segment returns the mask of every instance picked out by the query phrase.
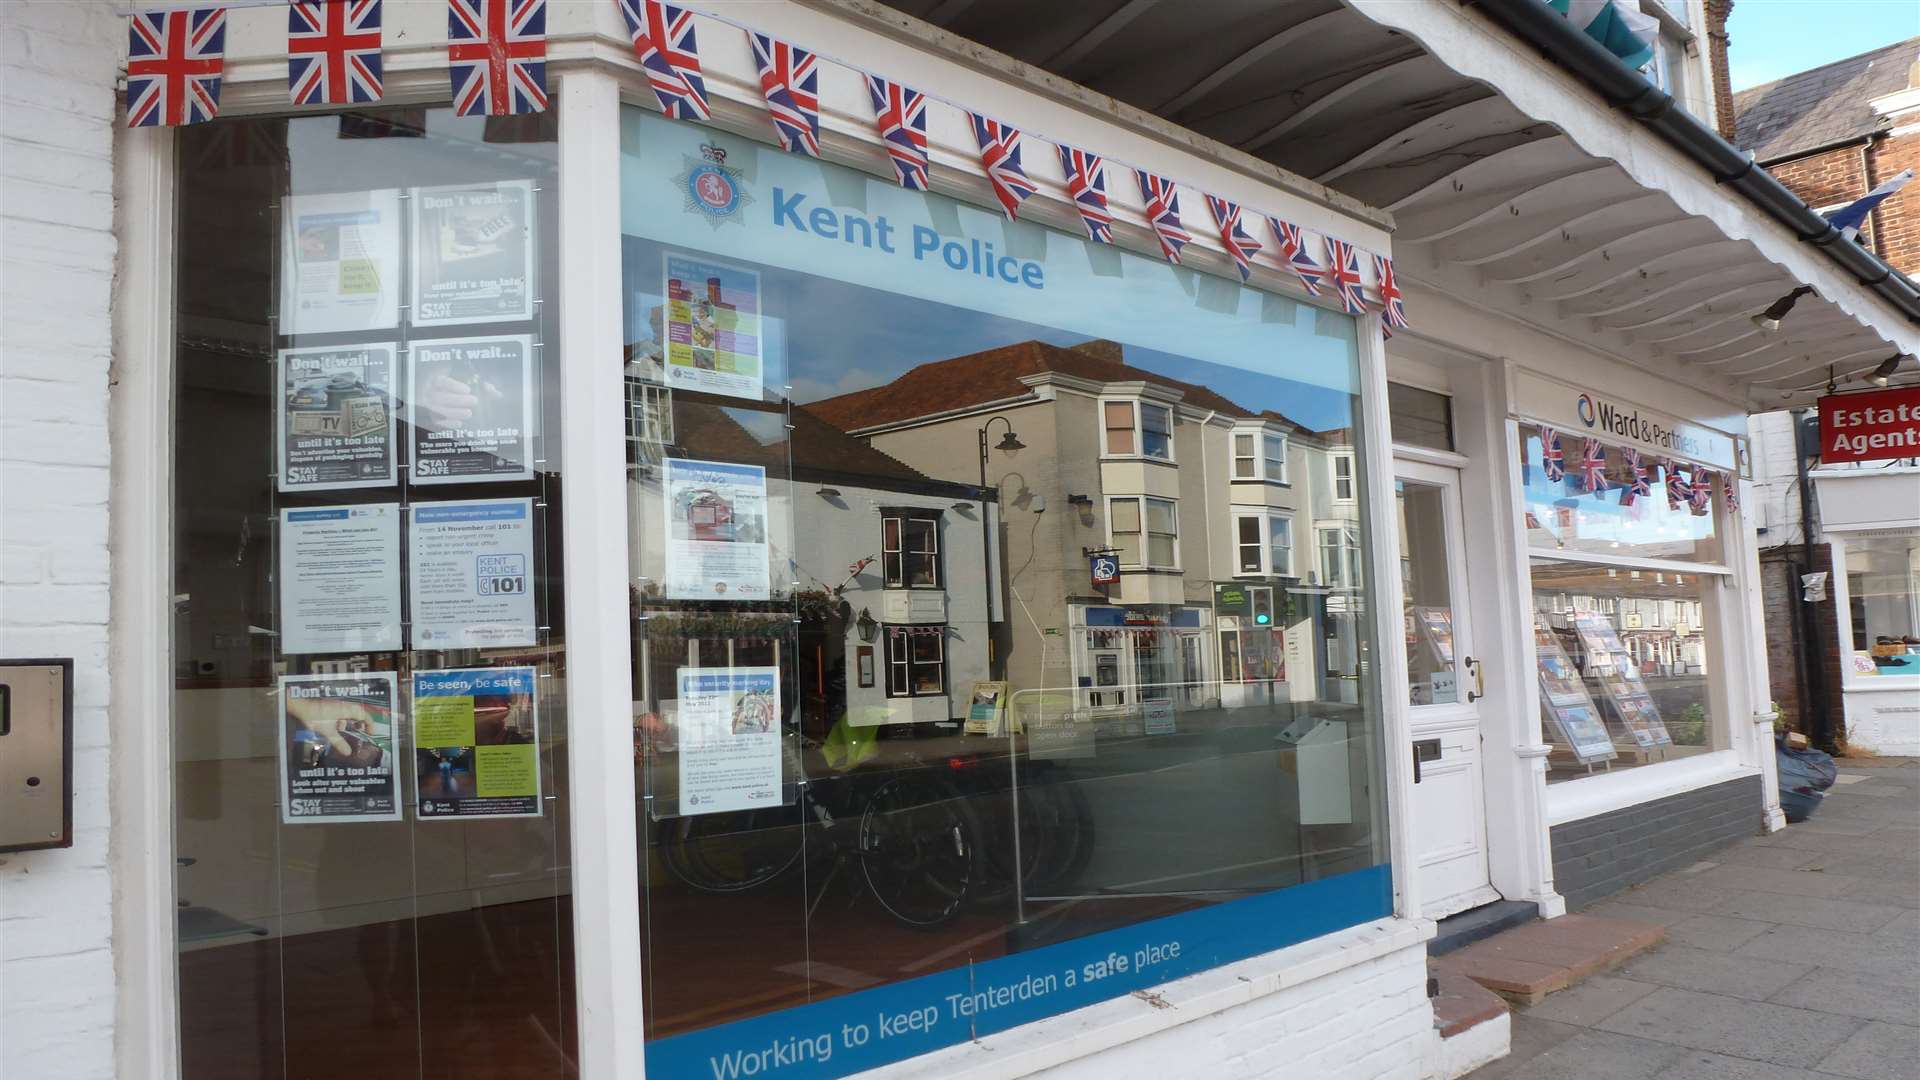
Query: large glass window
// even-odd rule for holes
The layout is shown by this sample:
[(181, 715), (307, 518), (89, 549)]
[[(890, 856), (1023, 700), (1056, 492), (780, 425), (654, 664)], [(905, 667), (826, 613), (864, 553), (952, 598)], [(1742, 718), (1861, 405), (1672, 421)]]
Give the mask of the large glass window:
[(1533, 626), (1543, 725), (1553, 750), (1548, 759), (1550, 783), (1706, 752), (1725, 746), (1724, 720), (1715, 710), (1713, 659), (1726, 576), (1715, 528), (1720, 486), (1707, 467), (1660, 458), (1609, 442), (1521, 423), (1520, 434), (1525, 525), (1532, 553)]
[[(666, 416), (637, 430), (630, 471), (636, 746), (645, 882), (643, 938), (650, 1065), (668, 1076), (752, 1075), (771, 1051), (852, 1073), (1389, 913), (1380, 781), (1380, 701), (1369, 610), (1356, 324), (1346, 316), (946, 198), (902, 190), (890, 180), (632, 108), (624, 117), (623, 218), (629, 397)], [(1317, 480), (1290, 493), (1233, 491), (1233, 435), (1280, 417), (1311, 479), (1345, 458), (1345, 505)], [(1265, 571), (1292, 560), (1288, 513), (1309, 539), (1323, 520), (1342, 530), (1341, 584), (1239, 579), (1234, 498), (1257, 526), (1252, 552)], [(918, 544), (913, 521), (939, 522)]]
[(201, 124), (178, 131), (174, 366), (175, 687), (172, 708), (181, 1075), (189, 1077), (444, 1076), (457, 1071), (559, 1079), (576, 1072), (569, 854), (557, 440), (560, 343), (553, 325), (557, 206), (553, 115), (489, 120), (420, 108)]
[(1920, 676), (1920, 537), (1908, 535), (1843, 540), (1847, 583), (1849, 627), (1854, 658), (1851, 667), (1851, 676)]

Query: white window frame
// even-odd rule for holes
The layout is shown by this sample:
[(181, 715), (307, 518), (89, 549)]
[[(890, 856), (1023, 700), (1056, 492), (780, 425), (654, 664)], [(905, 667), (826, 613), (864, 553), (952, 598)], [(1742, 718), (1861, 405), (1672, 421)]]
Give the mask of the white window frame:
[[(1283, 433), (1251, 429), (1232, 431), (1232, 477), (1233, 482), (1252, 483), (1259, 482), (1285, 485), (1289, 483), (1288, 474), (1289, 449), (1287, 436)], [(1242, 454), (1240, 448), (1242, 439), (1251, 440), (1250, 453)], [(1278, 462), (1278, 475), (1273, 475), (1272, 465)], [(1242, 462), (1247, 462), (1247, 470), (1242, 472)], [(1277, 447), (1277, 457), (1271, 452)]]
[[(1315, 532), (1317, 565), (1321, 578), (1320, 584), (1332, 588), (1348, 589), (1360, 587), (1360, 568), (1363, 563), (1360, 538), (1356, 535), (1359, 531), (1358, 522), (1316, 526)], [(1339, 580), (1331, 573), (1330, 552), (1336, 553), (1341, 564)], [(1325, 541), (1330, 533), (1336, 540), (1331, 546)]]
[[(1339, 504), (1349, 504), (1355, 501), (1357, 490), (1357, 472), (1355, 454), (1350, 450), (1330, 452), (1328, 456), (1330, 483), (1329, 491), (1333, 502)], [(1344, 462), (1346, 475), (1342, 476), (1341, 467)], [(1341, 495), (1343, 481), (1347, 492)]]
[[(1139, 460), (1172, 464), (1177, 460), (1175, 435), (1179, 417), (1176, 406), (1171, 402), (1146, 400), (1135, 397), (1106, 397), (1099, 400), (1100, 440), (1100, 456), (1105, 459)], [(1164, 456), (1147, 453), (1145, 447), (1144, 409), (1148, 407), (1164, 411), (1167, 416), (1167, 452)], [(1130, 432), (1133, 449), (1126, 451), (1114, 451), (1109, 445), (1109, 433), (1123, 429), (1109, 426), (1107, 409), (1116, 405), (1126, 406), (1131, 418)]]
[[(881, 551), (882, 579), (886, 589), (942, 590), (945, 586), (945, 580), (940, 535), (940, 517), (936, 512), (922, 513), (885, 513), (882, 518), (882, 547)], [(929, 524), (932, 546), (928, 552), (915, 552), (907, 546), (907, 526), (908, 522), (924, 522)], [(932, 560), (932, 583), (916, 584), (909, 580), (907, 559), (911, 556), (925, 555)], [(897, 523), (898, 547), (889, 548), (887, 538), (888, 523)], [(900, 573), (897, 581), (894, 576), (892, 559), (898, 558)]]
[[(1293, 577), (1297, 558), (1292, 513), (1269, 507), (1235, 506), (1232, 511), (1234, 530), (1232, 535), (1234, 578)], [(1241, 521), (1252, 519), (1258, 522), (1259, 567), (1253, 570), (1246, 569), (1240, 557), (1242, 549), (1247, 545), (1240, 535)], [(1284, 567), (1274, 566), (1272, 559), (1274, 522), (1285, 522), (1287, 559)]]
[[(941, 697), (949, 693), (948, 659), (945, 647), (947, 627), (941, 624), (938, 634), (926, 634), (921, 627), (884, 627), (882, 639), (886, 677), (883, 697), (890, 699)], [(939, 669), (939, 685), (937, 689), (922, 691), (915, 688), (914, 677), (917, 668), (935, 666)], [(923, 638), (933, 640), (939, 655), (938, 659), (923, 661), (914, 659), (913, 650), (916, 642)], [(895, 692), (893, 678), (896, 668), (903, 674), (906, 686), (905, 692)]]
[[(1181, 571), (1179, 500), (1147, 495), (1120, 495), (1106, 497), (1106, 525), (1107, 546), (1117, 551), (1115, 537), (1122, 534), (1114, 528), (1114, 505), (1123, 502), (1136, 502), (1139, 506), (1140, 563), (1129, 563), (1122, 559), (1120, 568), (1127, 570)], [(1151, 562), (1149, 538), (1152, 533), (1148, 526), (1146, 501), (1165, 503), (1169, 506), (1173, 527), (1172, 538), (1173, 557), (1171, 564), (1156, 564)]]

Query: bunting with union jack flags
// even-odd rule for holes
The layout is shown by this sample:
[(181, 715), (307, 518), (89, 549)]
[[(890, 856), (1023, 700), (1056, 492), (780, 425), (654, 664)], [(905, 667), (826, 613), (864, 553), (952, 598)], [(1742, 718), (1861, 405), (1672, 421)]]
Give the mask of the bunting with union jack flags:
[(1623, 488), (1620, 502), (1621, 506), (1632, 506), (1638, 498), (1651, 496), (1651, 486), (1647, 467), (1641, 454), (1637, 449), (1628, 448), (1623, 451), (1623, 459), (1629, 473), (1629, 481)]
[(382, 99), (382, 0), (297, 0), (288, 7), (288, 84), (291, 101), (296, 105), (373, 103)]
[(130, 15), (126, 97), (128, 127), (183, 125), (210, 121), (217, 115), (224, 64), (225, 8), (216, 7), (191, 10), (138, 13)]
[(1066, 182), (1066, 191), (1079, 213), (1090, 239), (1103, 244), (1112, 244), (1112, 216), (1108, 206), (1104, 165), (1102, 157), (1061, 143), (1057, 148)]
[(709, 120), (711, 113), (698, 56), (692, 11), (656, 0), (616, 0), (628, 29), (632, 45), (664, 114), (670, 117), (689, 120)]
[(1704, 515), (1710, 513), (1714, 481), (1714, 471), (1695, 465), (1689, 495), (1689, 509), (1693, 515)]
[(1208, 194), (1205, 199), (1218, 227), (1223, 246), (1232, 259), (1244, 282), (1250, 278), (1252, 259), (1261, 249), (1261, 245), (1243, 228), (1240, 220), (1242, 211), (1240, 206), (1223, 198)]
[(547, 107), (546, 69), (545, 0), (448, 0), (448, 54), (454, 106), (458, 116), (509, 115), (543, 112)]
[(926, 128), (926, 97), (920, 92), (870, 73), (866, 79), (876, 117), (877, 130), (885, 145), (901, 186), (909, 190), (924, 191), (928, 189), (929, 164)]
[(1391, 259), (1377, 254), (1372, 256), (1382, 305), (1381, 316), (1383, 331), (1390, 338), (1394, 330), (1404, 329), (1409, 325), (1405, 311), (1403, 295), (1398, 285)]
[(1178, 187), (1173, 181), (1141, 170), (1136, 170), (1147, 217), (1161, 246), (1164, 255), (1170, 263), (1179, 264), (1181, 249), (1193, 239), (1183, 228), (1180, 215)]
[(1327, 242), (1329, 261), (1328, 275), (1345, 312), (1350, 315), (1361, 315), (1366, 311), (1358, 249), (1351, 243), (1328, 237)]
[(969, 118), (981, 155), (982, 165), (994, 193), (1009, 219), (1016, 219), (1018, 206), (1038, 189), (1021, 165), (1022, 134), (1018, 129), (994, 119), (970, 112)]
[(1583, 493), (1594, 494), (1605, 492), (1609, 487), (1606, 471), (1607, 467), (1604, 444), (1597, 439), (1588, 437), (1584, 441), (1583, 452), (1580, 464), (1580, 488)]
[(1737, 514), (1740, 508), (1739, 489), (1739, 480), (1736, 474), (1723, 472), (1720, 476), (1724, 504), (1726, 511), (1730, 514)]
[(1691, 486), (1677, 463), (1670, 461), (1665, 464), (1665, 486), (1669, 510), (1676, 511), (1691, 501)]
[(1278, 257), (1296, 274), (1302, 286), (1309, 295), (1319, 296), (1321, 285), (1326, 276), (1326, 270), (1314, 261), (1300, 226), (1269, 216), (1267, 220), (1276, 240)]
[(815, 54), (756, 31), (750, 35), (764, 96), (777, 137), (786, 150), (814, 157), (820, 156), (819, 134), (820, 130), (817, 59)]
[(1561, 483), (1565, 480), (1564, 459), (1563, 452), (1557, 430), (1543, 426), (1537, 429), (1542, 448), (1542, 467), (1544, 478), (1550, 483)]

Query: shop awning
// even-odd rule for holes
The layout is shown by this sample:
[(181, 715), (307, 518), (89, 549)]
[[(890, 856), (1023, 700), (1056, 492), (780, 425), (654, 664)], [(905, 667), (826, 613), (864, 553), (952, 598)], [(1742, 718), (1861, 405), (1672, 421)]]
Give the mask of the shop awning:
[[(1402, 284), (1444, 293), (1761, 412), (1812, 402), (1830, 376), (1863, 375), (1895, 354), (1920, 352), (1920, 326), (1840, 261), (1606, 103), (1594, 89), (1540, 56), (1476, 7), (1381, 0), (1217, 0), (1204, 4), (1125, 0), (1063, 6), (1045, 19), (1031, 19), (1025, 0), (888, 0), (888, 6), (1094, 91), (1090, 95), (1045, 79), (1054, 93), (1108, 108), (1102, 94), (1166, 122), (1165, 138), (1182, 141), (1184, 128), (1216, 140), (1243, 169), (1284, 169), (1294, 190), (1346, 210), (1359, 203), (1392, 211), (1397, 224), (1392, 247)], [(891, 14), (882, 21), (863, 0), (828, 0), (838, 10), (894, 33), (940, 39), (943, 33)], [(1772, 332), (1753, 318), (1803, 284), (1815, 287)], [(1016, 74), (1018, 67), (956, 40), (954, 50)], [(1619, 33), (1640, 32), (1614, 10)]]

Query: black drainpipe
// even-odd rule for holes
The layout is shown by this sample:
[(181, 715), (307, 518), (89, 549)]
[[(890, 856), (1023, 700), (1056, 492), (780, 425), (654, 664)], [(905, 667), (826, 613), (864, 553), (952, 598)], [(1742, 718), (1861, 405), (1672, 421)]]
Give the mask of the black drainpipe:
[(1913, 283), (1865, 248), (1848, 239), (1764, 169), (1674, 102), (1673, 98), (1631, 68), (1541, 0), (1465, 0), (1484, 11), (1488, 17), (1591, 86), (1613, 107), (1628, 114), (1703, 168), (1720, 183), (1731, 186), (1805, 242), (1815, 244), (1863, 285), (1880, 294), (1914, 322), (1920, 323), (1920, 295)]
[[(1792, 410), (1797, 483), (1799, 492), (1801, 527), (1801, 561), (1793, 568), (1794, 578), (1790, 584), (1798, 618), (1799, 649), (1804, 659), (1804, 683), (1802, 690), (1804, 733), (1816, 747), (1833, 753), (1837, 748), (1825, 677), (1825, 643), (1821, 641), (1813, 604), (1806, 601), (1800, 575), (1810, 571), (1814, 552), (1813, 497), (1807, 463), (1806, 428), (1807, 408)], [(1835, 594), (1833, 583), (1828, 581), (1829, 604)]]

